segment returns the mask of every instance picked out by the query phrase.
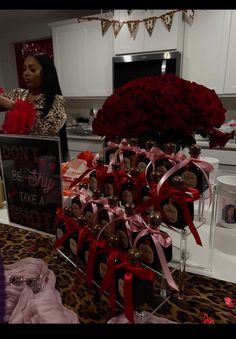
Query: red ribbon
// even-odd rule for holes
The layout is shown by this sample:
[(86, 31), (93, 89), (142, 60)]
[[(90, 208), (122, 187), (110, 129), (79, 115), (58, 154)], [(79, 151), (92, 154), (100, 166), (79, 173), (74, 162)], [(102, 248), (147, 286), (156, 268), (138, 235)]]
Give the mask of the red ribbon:
[[(107, 261), (107, 271), (102, 282), (100, 289), (100, 294), (105, 290), (109, 291), (109, 301), (114, 315), (115, 310), (116, 283), (115, 273), (116, 269), (123, 269), (126, 271), (124, 275), (124, 304), (125, 314), (127, 318), (130, 322), (134, 322), (133, 315), (133, 274), (141, 279), (153, 281), (155, 277), (155, 273), (149, 269), (142, 268), (138, 266), (133, 265), (127, 260), (128, 256), (127, 252), (122, 252), (116, 249), (113, 249), (110, 254)], [(117, 265), (115, 262), (115, 260), (120, 261)]]
[(108, 169), (108, 165), (98, 164), (96, 166), (96, 176), (100, 187), (103, 187), (103, 185)]
[[(189, 211), (188, 207), (185, 202), (192, 202), (199, 199), (200, 195), (198, 190), (193, 188), (184, 188), (180, 190), (176, 189), (172, 187), (173, 188), (166, 188), (166, 194), (167, 196), (172, 198), (176, 203), (180, 205), (181, 209), (182, 209), (183, 215), (190, 230), (193, 235), (195, 240), (198, 245), (202, 246), (202, 243), (198, 232), (193, 223), (192, 216)], [(192, 196), (191, 196), (186, 193), (190, 192)]]
[(207, 176), (206, 172), (208, 173), (212, 171), (214, 169), (212, 165), (203, 160), (199, 158), (194, 158), (188, 157), (188, 158), (182, 154), (179, 154), (179, 151), (176, 155), (176, 159), (182, 160), (181, 161), (167, 171), (163, 177), (162, 177), (157, 186), (157, 197), (159, 197), (162, 186), (170, 176), (178, 171), (178, 170), (187, 165), (191, 162), (195, 164), (198, 168), (199, 167), (203, 174), (208, 184), (209, 189), (210, 193), (210, 201), (209, 206), (211, 203), (212, 195), (212, 191), (208, 176)]
[[(106, 239), (96, 239), (93, 237), (92, 236), (90, 245), (89, 250), (88, 260), (86, 270), (86, 281), (89, 287), (91, 287), (94, 275), (94, 267), (96, 254), (104, 253), (108, 252), (108, 240)], [(98, 247), (98, 252), (97, 250)]]
[(162, 268), (169, 286), (177, 290), (179, 290), (177, 286), (174, 281), (167, 263), (166, 260), (162, 247), (167, 247), (171, 245), (172, 241), (170, 237), (166, 237), (165, 233), (160, 231), (159, 229), (157, 230), (152, 229), (149, 225), (147, 228), (141, 231), (136, 238), (134, 243), (134, 247), (136, 247), (138, 240), (144, 236), (148, 234), (151, 236), (155, 246), (160, 262)]
[(72, 181), (69, 187), (69, 189), (71, 189), (79, 183), (80, 183), (85, 176), (95, 169), (95, 166), (93, 166), (88, 168), (83, 172), (84, 173), (77, 178)]
[(115, 182), (117, 187), (118, 195), (121, 191), (121, 187), (124, 182), (128, 180), (127, 172), (123, 170), (119, 170), (117, 171), (113, 171), (112, 174), (115, 178)]
[(60, 207), (58, 207), (56, 211), (55, 224), (57, 225), (60, 221), (64, 220), (65, 215), (64, 214), (64, 209)]
[(82, 175), (81, 175), (72, 182), (71, 183), (69, 187), (69, 189), (73, 188), (76, 185), (81, 182), (84, 177), (88, 174), (94, 170), (96, 170), (96, 175), (98, 180), (100, 180), (101, 185), (105, 177), (108, 170), (108, 166), (107, 165), (97, 164), (96, 165), (92, 163), (91, 162), (91, 166), (86, 169), (83, 173)]
[(66, 218), (66, 217), (63, 219), (66, 227), (66, 233), (60, 238), (55, 241), (54, 245), (54, 249), (56, 249), (58, 248), (67, 240), (70, 235), (78, 229), (78, 225), (76, 221), (76, 220), (70, 217)]
[(91, 233), (90, 229), (89, 228), (87, 224), (86, 226), (84, 226), (80, 228), (78, 228), (78, 234), (77, 249), (77, 253), (79, 253), (85, 241), (90, 237)]
[(144, 202), (143, 202), (135, 207), (135, 211), (137, 214), (142, 213), (148, 208), (151, 206), (154, 206), (155, 210), (158, 210), (160, 205), (158, 199), (157, 200), (157, 195), (156, 191), (157, 183), (150, 183), (150, 187), (149, 196), (150, 198)]
[(115, 312), (115, 298), (116, 294), (115, 277), (115, 260), (124, 261), (127, 256), (128, 256), (127, 252), (122, 252), (118, 249), (112, 248), (110, 251), (107, 261), (107, 271), (104, 277), (100, 287), (100, 293), (101, 293), (105, 290), (109, 291), (109, 297), (108, 297), (111, 307), (113, 315)]

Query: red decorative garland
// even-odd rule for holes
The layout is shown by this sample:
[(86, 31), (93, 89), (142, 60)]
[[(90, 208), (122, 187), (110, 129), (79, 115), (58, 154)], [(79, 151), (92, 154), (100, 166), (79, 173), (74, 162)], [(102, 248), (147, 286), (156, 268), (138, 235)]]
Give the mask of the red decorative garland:
[(2, 129), (3, 133), (10, 134), (27, 134), (31, 131), (35, 121), (36, 117), (36, 111), (33, 105), (27, 101), (21, 100), (17, 100), (13, 106), (11, 110), (6, 113), (4, 122), (2, 126)]

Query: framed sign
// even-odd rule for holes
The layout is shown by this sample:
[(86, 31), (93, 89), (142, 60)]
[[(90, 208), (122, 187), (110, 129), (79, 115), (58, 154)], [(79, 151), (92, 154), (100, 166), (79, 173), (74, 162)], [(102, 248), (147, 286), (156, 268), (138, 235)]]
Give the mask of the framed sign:
[(9, 221), (24, 226), (51, 234), (56, 234), (55, 227), (55, 219), (56, 209), (62, 205), (62, 193), (60, 169), (60, 150), (59, 137), (51, 138), (32, 136), (0, 135), (0, 149), (2, 165), (2, 170), (8, 209)]

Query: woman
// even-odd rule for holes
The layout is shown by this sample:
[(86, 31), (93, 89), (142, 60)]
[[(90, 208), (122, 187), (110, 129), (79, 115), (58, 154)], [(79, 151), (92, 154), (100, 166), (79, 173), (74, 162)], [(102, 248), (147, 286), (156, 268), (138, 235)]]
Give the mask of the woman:
[(27, 56), (24, 62), (23, 79), (25, 83), (26, 89), (19, 88), (8, 92), (3, 93), (0, 97), (0, 107), (8, 110), (12, 109), (17, 99), (26, 100), (33, 104), (37, 112), (35, 122), (29, 135), (52, 136), (60, 136), (60, 140), (62, 157), (62, 161), (67, 161), (68, 150), (66, 130), (66, 120), (67, 116), (65, 110), (65, 100), (62, 96), (57, 74), (54, 64), (46, 54), (36, 54), (32, 56)]

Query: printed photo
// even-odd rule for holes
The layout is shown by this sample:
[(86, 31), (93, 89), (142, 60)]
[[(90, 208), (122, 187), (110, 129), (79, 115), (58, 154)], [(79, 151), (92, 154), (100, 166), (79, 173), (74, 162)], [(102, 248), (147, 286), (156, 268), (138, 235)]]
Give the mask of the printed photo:
[(229, 204), (225, 205), (222, 211), (222, 220), (227, 223), (236, 223), (236, 206), (232, 204)]

